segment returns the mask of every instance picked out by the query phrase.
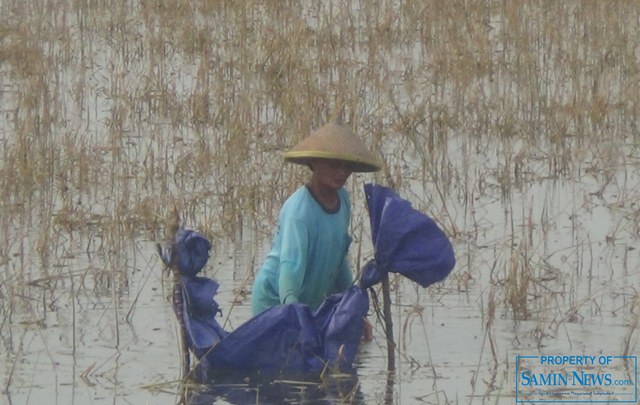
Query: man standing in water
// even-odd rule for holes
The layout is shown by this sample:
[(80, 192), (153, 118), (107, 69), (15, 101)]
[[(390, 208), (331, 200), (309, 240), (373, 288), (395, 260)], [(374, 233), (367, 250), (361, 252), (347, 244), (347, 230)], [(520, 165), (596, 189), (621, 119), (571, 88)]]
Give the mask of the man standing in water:
[(326, 296), (345, 290), (352, 284), (353, 279), (348, 261), (347, 253), (351, 240), (348, 231), (350, 219), (350, 199), (344, 185), (352, 172), (372, 172), (381, 169), (381, 163), (352, 132), (348, 127), (333, 122), (318, 129), (285, 154), (284, 161), (305, 165), (311, 169), (311, 177), (308, 183), (302, 186), (287, 199), (281, 209), (277, 228), (270, 252), (256, 276), (252, 293), (252, 310), (254, 316), (273, 306), (298, 302), (306, 304), (312, 309), (317, 308)]

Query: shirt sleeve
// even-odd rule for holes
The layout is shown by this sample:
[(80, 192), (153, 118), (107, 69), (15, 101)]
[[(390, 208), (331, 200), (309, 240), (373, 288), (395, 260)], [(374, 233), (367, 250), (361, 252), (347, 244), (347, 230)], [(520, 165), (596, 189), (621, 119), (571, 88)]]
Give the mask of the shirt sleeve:
[(282, 304), (298, 303), (302, 287), (305, 276), (308, 253), (308, 231), (306, 225), (300, 220), (290, 218), (281, 222), (281, 229), (280, 229), (282, 241), (280, 261), (279, 284), (279, 297)]

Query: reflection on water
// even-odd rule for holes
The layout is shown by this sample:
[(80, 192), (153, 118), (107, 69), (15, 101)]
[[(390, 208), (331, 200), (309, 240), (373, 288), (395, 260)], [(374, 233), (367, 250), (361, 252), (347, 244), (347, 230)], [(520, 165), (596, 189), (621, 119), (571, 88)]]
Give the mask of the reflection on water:
[[(164, 238), (165, 216), (176, 206), (187, 225), (206, 234), (215, 245), (205, 274), (218, 280), (226, 329), (233, 329), (250, 318), (249, 297), (253, 272), (263, 259), (280, 203), (307, 178), (304, 169), (281, 164), (281, 152), (320, 124), (338, 116), (351, 123), (371, 147), (381, 151), (400, 194), (436, 219), (453, 239), (459, 261), (449, 280), (423, 291), (405, 280), (392, 279), (392, 298), (398, 363), (395, 375), (386, 373), (386, 346), (380, 320), (371, 312), (376, 338), (362, 347), (356, 378), (303, 383), (253, 381), (194, 388), (189, 397), (192, 403), (296, 402), (389, 404), (402, 403), (514, 403), (515, 391), (513, 364), (516, 354), (636, 354), (638, 345), (640, 176), (638, 136), (638, 5), (632, 2), (527, 3), (484, 1), (450, 7), (434, 7), (421, 1), (319, 2), (293, 4), (242, 2), (53, 2), (5, 1), (0, 4), (0, 342), (3, 403), (178, 403), (182, 398), (176, 324), (168, 299), (171, 289), (153, 245)], [(358, 174), (349, 181), (353, 204), (351, 257), (355, 268), (372, 255), (361, 184), (368, 181), (387, 182), (382, 175)]]

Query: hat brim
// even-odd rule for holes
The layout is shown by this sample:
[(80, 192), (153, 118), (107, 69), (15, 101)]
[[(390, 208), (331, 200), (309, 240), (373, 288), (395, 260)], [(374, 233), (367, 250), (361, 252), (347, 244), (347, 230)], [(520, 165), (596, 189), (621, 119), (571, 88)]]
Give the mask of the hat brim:
[(309, 160), (315, 158), (340, 160), (349, 162), (351, 164), (352, 172), (372, 172), (379, 171), (382, 166), (380, 162), (373, 160), (367, 160), (363, 159), (359, 156), (325, 151), (287, 151), (283, 156), (285, 161), (292, 163), (309, 166)]

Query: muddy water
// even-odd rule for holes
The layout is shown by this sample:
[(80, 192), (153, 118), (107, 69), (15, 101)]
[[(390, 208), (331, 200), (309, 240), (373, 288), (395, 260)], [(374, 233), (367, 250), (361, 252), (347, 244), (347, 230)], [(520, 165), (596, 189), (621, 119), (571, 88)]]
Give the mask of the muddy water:
[[(437, 220), (453, 240), (459, 262), (448, 281), (423, 290), (402, 279), (393, 279), (392, 301), (398, 354), (397, 373), (388, 376), (382, 325), (372, 311), (376, 339), (362, 348), (355, 381), (328, 381), (325, 385), (280, 384), (190, 387), (192, 403), (278, 403), (285, 400), (364, 403), (514, 403), (516, 392), (514, 358), (526, 355), (637, 355), (640, 165), (637, 143), (637, 67), (637, 9), (617, 2), (615, 7), (558, 5), (552, 10), (479, 2), (475, 8), (434, 10), (413, 2), (380, 1), (375, 7), (344, 2), (286, 7), (253, 5), (198, 7), (184, 3), (52, 3), (1, 2), (0, 125), (2, 196), (0, 203), (0, 364), (3, 402), (14, 404), (65, 403), (176, 403), (181, 400), (177, 329), (168, 298), (171, 284), (155, 254), (155, 242), (163, 240), (165, 218), (176, 205), (186, 225), (204, 232), (215, 245), (205, 274), (218, 280), (227, 330), (248, 320), (251, 277), (265, 254), (279, 205), (305, 178), (305, 170), (282, 165), (279, 152), (339, 110), (386, 159), (400, 194)], [(388, 182), (383, 175), (354, 175), (348, 185), (354, 203), (351, 258), (355, 268), (372, 254), (361, 184), (368, 181)]]
[[(392, 297), (396, 337), (400, 345), (396, 377), (388, 379), (383, 331), (375, 315), (370, 315), (376, 327), (376, 339), (363, 347), (357, 370), (358, 385), (355, 393), (326, 388), (302, 389), (297, 386), (273, 393), (273, 387), (201, 387), (193, 403), (243, 403), (256, 398), (262, 403), (279, 402), (273, 395), (296, 399), (322, 398), (330, 404), (348, 396), (355, 403), (413, 403), (417, 401), (431, 403), (514, 402), (515, 391), (513, 368), (514, 356), (546, 354), (634, 353), (637, 338), (630, 324), (638, 280), (637, 236), (625, 204), (610, 204), (626, 191), (617, 187), (597, 196), (598, 183), (586, 176), (578, 180), (537, 180), (512, 193), (508, 201), (500, 199), (500, 191), (474, 200), (473, 231), (456, 239), (458, 266), (448, 282), (423, 290), (399, 279)], [(143, 236), (122, 242), (118, 263), (125, 268), (126, 286), (116, 279), (104, 281), (95, 268), (109, 265), (109, 259), (77, 251), (60, 259), (60, 279), (28, 284), (31, 302), (23, 305), (18, 296), (3, 325), (3, 344), (8, 354), (2, 362), (9, 403), (175, 403), (180, 399), (177, 381), (180, 377), (176, 325), (168, 299), (170, 284), (154, 251), (153, 241)], [(205, 273), (222, 283), (219, 299), (230, 330), (250, 317), (249, 297), (244, 295), (250, 271), (263, 258), (268, 241), (255, 242), (249, 230), (241, 243), (218, 239)], [(533, 279), (526, 292), (527, 310), (516, 311), (503, 294), (509, 268), (517, 262), (519, 272), (530, 271)], [(618, 181), (636, 185), (640, 180), (634, 170), (616, 173)], [(451, 203), (454, 222), (462, 229), (465, 206)], [(417, 184), (410, 189), (416, 206), (426, 194)], [(353, 179), (353, 192), (356, 207), (363, 200)], [(495, 316), (489, 321), (490, 299), (495, 300)], [(362, 257), (369, 255), (365, 229), (364, 234)], [(6, 266), (12, 267), (21, 257), (13, 255)], [(365, 214), (357, 211), (355, 223)], [(528, 262), (519, 259), (527, 253)]]

